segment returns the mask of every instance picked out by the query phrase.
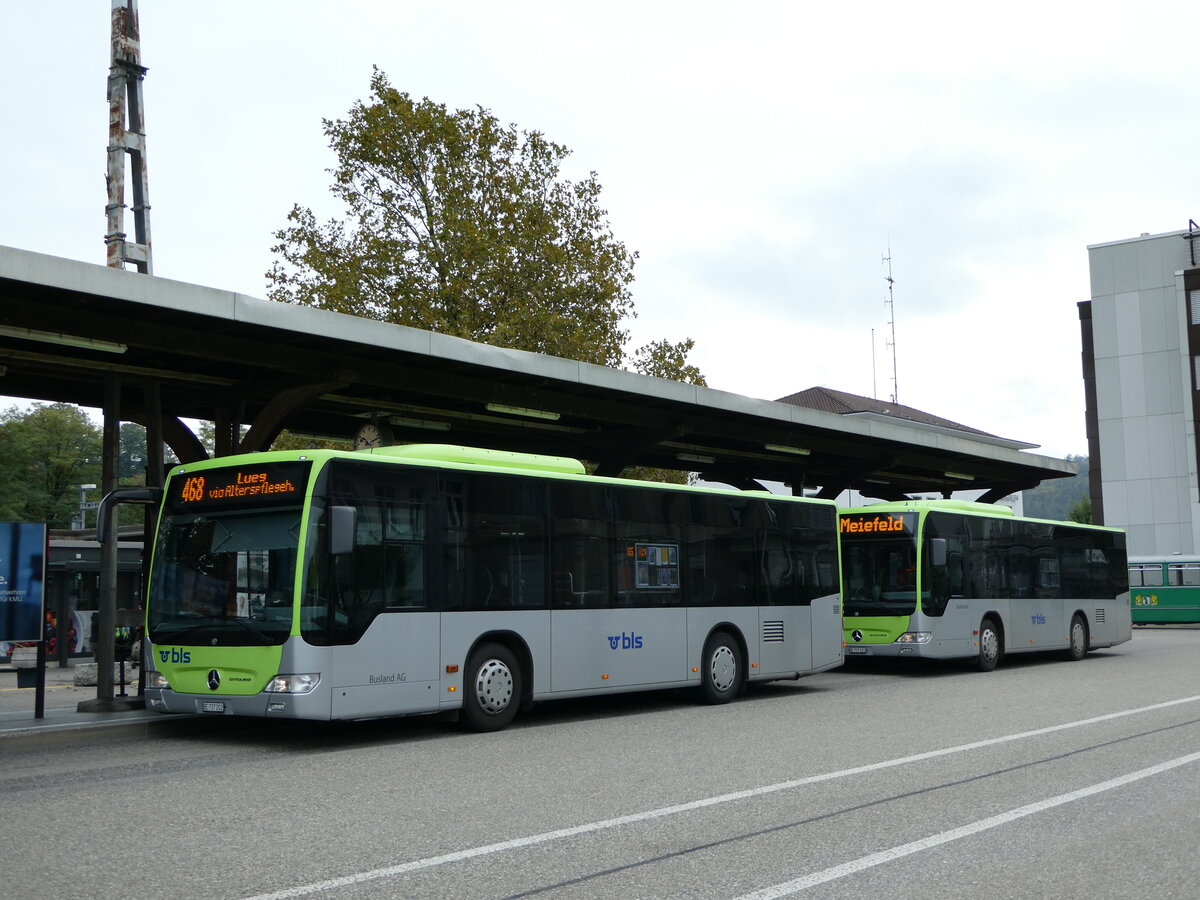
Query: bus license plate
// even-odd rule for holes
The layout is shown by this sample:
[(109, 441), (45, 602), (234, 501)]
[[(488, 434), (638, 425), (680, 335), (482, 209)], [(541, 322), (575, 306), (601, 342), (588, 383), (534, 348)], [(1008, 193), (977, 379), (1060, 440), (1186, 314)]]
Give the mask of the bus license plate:
[(854, 646), (850, 646), (845, 649), (848, 654), (866, 654), (868, 651), (866, 647)]
[(225, 703), (222, 701), (202, 701), (202, 712), (209, 713), (225, 713)]

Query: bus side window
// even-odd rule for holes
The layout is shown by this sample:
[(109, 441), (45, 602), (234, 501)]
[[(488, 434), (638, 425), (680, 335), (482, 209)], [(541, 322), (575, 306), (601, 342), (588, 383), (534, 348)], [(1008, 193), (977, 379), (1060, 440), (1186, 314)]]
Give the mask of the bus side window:
[(1180, 577), (1178, 582), (1172, 581), (1173, 584), (1177, 583), (1186, 586), (1191, 586), (1200, 585), (1200, 563), (1182, 563), (1180, 564), (1171, 564), (1171, 569), (1177, 569)]
[(611, 596), (609, 578), (609, 529), (605, 494), (603, 486), (587, 484), (555, 483), (549, 487), (550, 511), (550, 542), (551, 600), (554, 608), (607, 608), (610, 604)]
[(966, 521), (960, 516), (932, 512), (927, 518), (925, 526), (926, 562), (925, 572), (929, 583), (923, 585), (922, 610), (931, 616), (942, 616), (951, 598), (962, 598), (967, 589), (967, 568), (969, 564), (971, 540)]
[(677, 606), (683, 603), (681, 575), (685, 560), (681, 559), (682, 522), (686, 514), (685, 497), (669, 491), (627, 489), (613, 486), (609, 496), (616, 525), (610, 550), (614, 568), (615, 600), (616, 606), (648, 607)]
[(1163, 574), (1164, 568), (1162, 563), (1145, 563), (1143, 564), (1133, 564), (1128, 567), (1129, 577), (1129, 583), (1131, 587), (1161, 587), (1165, 584)]

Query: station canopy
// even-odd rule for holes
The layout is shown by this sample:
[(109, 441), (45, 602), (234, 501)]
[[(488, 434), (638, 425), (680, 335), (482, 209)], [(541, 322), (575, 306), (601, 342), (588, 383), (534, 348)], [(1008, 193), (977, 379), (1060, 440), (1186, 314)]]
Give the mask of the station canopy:
[(1073, 463), (1029, 452), (1035, 445), (998, 437), (928, 416), (915, 415), (838, 392), (793, 394), (783, 401), (759, 399), (525, 351), (511, 350), (415, 329), (0, 246), (0, 395), (100, 408), (116, 404), (121, 421), (161, 423), (161, 436), (183, 462), (199, 458), (204, 451), (182, 420), (197, 419), (216, 422), (218, 454), (267, 449), (282, 428), (299, 435), (350, 440), (365, 421), (380, 424), (396, 443), (445, 443), (572, 457), (594, 463), (598, 474), (616, 475), (632, 465), (696, 471), (703, 479), (751, 489), (770, 481), (831, 498), (851, 487), (870, 497), (897, 499), (914, 494), (982, 491), (985, 502), (1076, 472)]

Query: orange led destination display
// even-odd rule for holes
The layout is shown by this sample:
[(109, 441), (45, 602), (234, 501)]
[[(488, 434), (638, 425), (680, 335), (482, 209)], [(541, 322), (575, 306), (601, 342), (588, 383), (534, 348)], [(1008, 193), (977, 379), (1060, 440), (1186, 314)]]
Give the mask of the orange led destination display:
[(840, 532), (844, 535), (896, 535), (911, 534), (915, 516), (910, 513), (856, 513), (840, 515)]
[(310, 471), (310, 462), (291, 462), (265, 463), (233, 467), (186, 471), (172, 478), (168, 495), (168, 504), (175, 509), (209, 509), (297, 503), (303, 499)]

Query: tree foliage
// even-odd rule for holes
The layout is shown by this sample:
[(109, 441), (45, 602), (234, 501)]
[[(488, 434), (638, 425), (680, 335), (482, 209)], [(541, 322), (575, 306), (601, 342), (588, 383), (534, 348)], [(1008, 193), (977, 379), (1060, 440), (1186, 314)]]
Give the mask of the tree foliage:
[(287, 430), (282, 430), (272, 443), (270, 450), (302, 450), (315, 449), (349, 451), (354, 450), (354, 442), (350, 440), (325, 439), (295, 434)]
[(375, 69), (369, 102), (357, 102), (344, 120), (324, 120), (324, 131), (337, 158), (331, 191), (346, 209), (347, 218), (319, 224), (313, 210), (296, 204), (289, 215), (289, 225), (275, 233), (277, 259), (268, 274), (270, 298), (338, 311), (504, 346), (612, 366), (621, 365), (627, 333), (620, 325), (634, 314), (630, 291), (636, 255), (613, 236), (599, 198), (601, 188), (594, 173), (577, 183), (560, 178), (560, 167), (570, 151), (537, 132), (504, 125), (484, 107), (453, 111), (428, 99), (417, 101), (390, 85), (385, 74)]
[(699, 386), (707, 386), (706, 379), (697, 367), (687, 362), (687, 355), (694, 347), (694, 340), (687, 339), (674, 344), (664, 340), (653, 341), (635, 351), (631, 360), (633, 369), (641, 374), (678, 381)]
[[(63, 402), (22, 408), (14, 406), (0, 414), (0, 521), (44, 522), (51, 528), (69, 529), (79, 513), (80, 484), (101, 485), (103, 476), (103, 429), (78, 407)], [(126, 422), (119, 426), (118, 482), (125, 485), (145, 484), (146, 430), (141, 425)], [(126, 505), (118, 509), (118, 524), (129, 524), (142, 521), (141, 507)], [(100, 487), (87, 491), (87, 500), (99, 500)], [(89, 512), (87, 522), (90, 528), (95, 522), (95, 512)]]
[(0, 414), (0, 521), (44, 522), (52, 527), (67, 528), (78, 510), (79, 483), (99, 483), (101, 472), (102, 431), (77, 407), (61, 402), (23, 410), (15, 406)]
[(1068, 512), (1068, 520), (1083, 524), (1092, 524), (1092, 503), (1090, 497), (1085, 497), (1072, 504)]
[[(452, 110), (427, 98), (418, 101), (391, 86), (384, 72), (374, 69), (368, 100), (356, 102), (344, 119), (324, 120), (323, 130), (336, 157), (331, 191), (346, 213), (321, 224), (312, 209), (297, 203), (290, 212), (287, 226), (276, 232), (275, 261), (267, 275), (270, 298), (424, 329), (495, 345), (615, 367), (703, 386), (706, 379), (687, 359), (694, 341), (654, 341), (625, 356), (626, 323), (636, 316), (630, 290), (637, 256), (614, 237), (600, 199), (601, 187), (594, 172), (576, 182), (560, 176), (570, 150), (538, 133), (503, 124), (486, 108)], [(686, 474), (643, 469), (636, 472), (663, 480), (683, 480)], [(283, 435), (275, 446), (291, 446)]]

